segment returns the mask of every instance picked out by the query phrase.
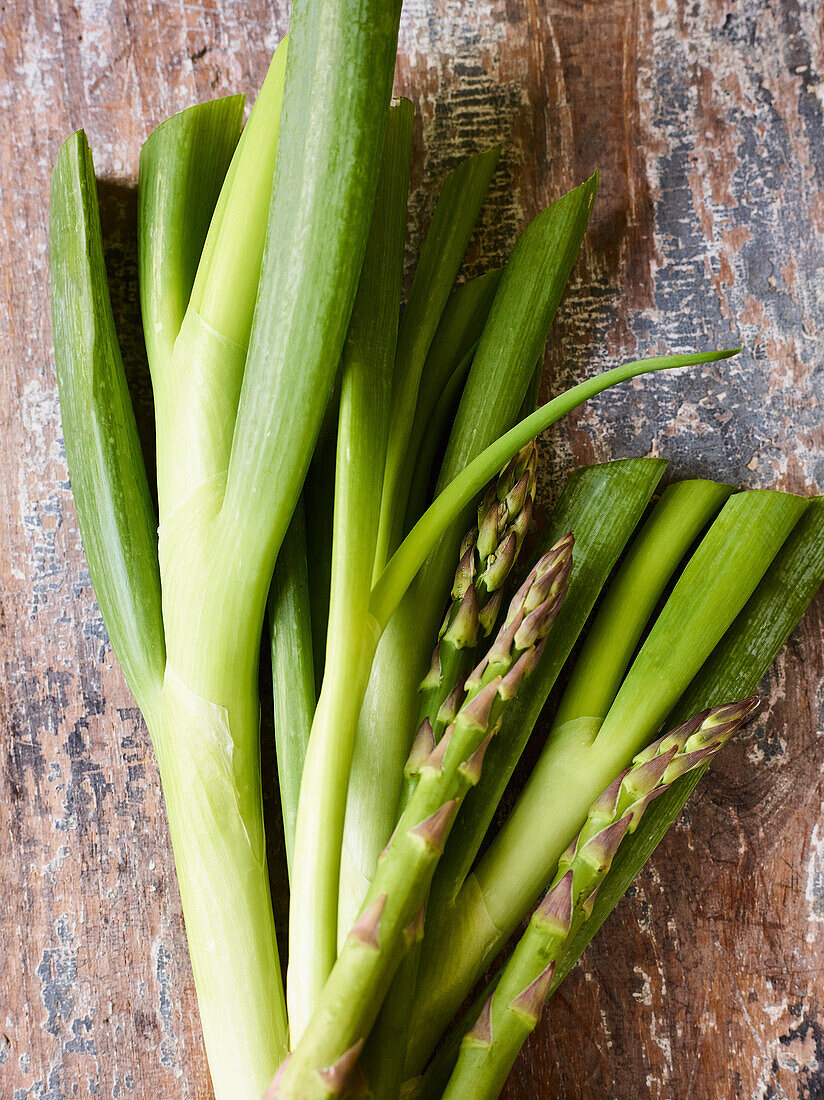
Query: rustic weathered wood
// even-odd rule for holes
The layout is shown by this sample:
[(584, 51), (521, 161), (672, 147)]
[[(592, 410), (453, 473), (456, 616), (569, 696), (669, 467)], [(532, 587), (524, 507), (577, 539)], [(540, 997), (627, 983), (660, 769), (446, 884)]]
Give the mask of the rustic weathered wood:
[[(544, 443), (545, 497), (572, 463), (651, 452), (669, 456), (674, 476), (701, 472), (742, 483), (812, 492), (824, 490), (824, 433), (821, 416), (824, 310), (824, 45), (818, 0), (649, 0), (407, 0), (397, 86), (418, 104), (413, 241), (429, 215), (433, 186), (459, 155), (500, 140), (506, 150), (468, 265), (477, 271), (504, 253), (518, 227), (545, 202), (598, 167), (602, 174), (594, 224), (552, 338), (545, 386), (548, 392), (621, 355), (743, 342), (748, 350), (737, 360), (675, 378), (641, 382), (591, 404)], [(220, 93), (255, 90), (288, 17), (285, 0), (275, 3), (17, 0), (0, 8), (0, 275), (4, 315), (0, 385), (0, 609), (2, 760), (0, 808), (0, 1094), (13, 1100), (126, 1095), (207, 1100), (210, 1094), (159, 785), (148, 737), (112, 656), (89, 583), (67, 479), (50, 345), (47, 262), (48, 175), (59, 143), (74, 127), (85, 126), (95, 153), (118, 321), (139, 380), (134, 252), (134, 187), (139, 146), (153, 126), (176, 109)], [(816, 604), (767, 681), (768, 709), (719, 762), (686, 813), (555, 1000), (514, 1072), (506, 1097), (800, 1098), (824, 1096), (824, 742), (822, 735), (822, 602)]]

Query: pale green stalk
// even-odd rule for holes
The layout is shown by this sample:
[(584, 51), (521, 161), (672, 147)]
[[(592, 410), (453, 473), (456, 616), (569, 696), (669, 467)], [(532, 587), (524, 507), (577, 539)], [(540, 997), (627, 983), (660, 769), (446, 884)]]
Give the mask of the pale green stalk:
[(369, 608), (386, 448), (392, 371), (398, 327), (413, 119), (412, 103), (403, 99), (390, 111), (371, 229), (342, 359), (335, 485), (330, 600), (324, 676), (305, 761), (299, 804), (291, 879), (289, 989), (289, 1009), (292, 1040), (297, 1042), (335, 961), (340, 853), (349, 773), (357, 720), (379, 634)]
[[(91, 157), (82, 135), (76, 135), (62, 148), (55, 171), (53, 196), (52, 259), (56, 352), (69, 460), (91, 571), (107, 626), (147, 721), (157, 753), (174, 848), (204, 1036), (217, 1097), (254, 1098), (286, 1046), (286, 1023), (262, 836), (257, 758), (229, 757), (233, 730), (226, 708), (192, 698), (164, 664), (164, 632), (160, 625), (160, 592), (153, 516), (108, 300)], [(213, 181), (212, 206), (237, 133), (238, 109), (232, 104), (212, 104), (171, 120), (164, 136), (176, 128), (182, 141), (169, 143), (178, 155), (168, 164), (166, 202), (155, 205), (157, 234), (171, 244), (162, 319), (169, 322), (194, 281), (195, 227), (209, 224), (196, 204), (188, 233), (176, 222), (193, 192), (191, 175)], [(206, 187), (197, 202), (210, 202)]]
[(269, 625), (274, 727), (278, 779), (288, 871), (291, 873), (299, 793), (304, 761), (317, 700), (315, 683), (303, 496), (300, 497), (279, 553), (269, 594), (267, 610)]
[[(227, 617), (225, 596), (204, 608), (202, 602), (220, 564), (214, 538), (246, 352), (242, 342), (252, 314), (271, 189), (281, 103), (283, 49), (271, 68), (223, 186), (210, 243), (196, 278), (197, 247), (179, 247), (180, 228), (198, 208), (192, 205), (197, 183), (215, 171), (204, 151), (184, 157), (192, 112), (170, 118), (151, 136), (141, 151), (138, 231), (143, 319), (155, 398), (160, 514), (159, 547), (167, 657), (156, 746), (211, 1077), (217, 1098), (256, 1098), (287, 1045), (288, 1031), (267, 870), (261, 795), (257, 666), (260, 636), (253, 623)], [(223, 280), (233, 308), (226, 314), (214, 289), (200, 302), (203, 315), (188, 301), (176, 332), (169, 326), (165, 290), (177, 283), (179, 301), (193, 288), (213, 286)], [(223, 319), (231, 326), (228, 335), (214, 326)], [(168, 194), (182, 196), (170, 207)]]
[(667, 584), (684, 556), (733, 491), (733, 487), (705, 480), (687, 480), (668, 486), (632, 545), (605, 597), (582, 646), (553, 721), (553, 729), (558, 729), (573, 719), (589, 718), (599, 722), (606, 716), (650, 617)]
[(422, 964), (406, 1065), (407, 1077), (419, 1073), (438, 1038), (462, 1001), (550, 878), (560, 856), (579, 829), (595, 796), (651, 739), (691, 679), (746, 602), (807, 504), (787, 494), (753, 491), (732, 496), (690, 560), (630, 670), (603, 724), (571, 722), (548, 742), (513, 811), (473, 874), (468, 877), (449, 916), (441, 922)]
[[(189, 352), (173, 374), (174, 394), (165, 385), (156, 390), (161, 500), (160, 555), (167, 653), (162, 719), (171, 747), (160, 755), (174, 843), (201, 854), (180, 875), (187, 922), (201, 925), (192, 954), (201, 999), (249, 1033), (238, 1042), (228, 1029), (206, 1032), (207, 1046), (230, 1051), (236, 1068), (213, 1082), (219, 1096), (259, 1096), (281, 1052), (266, 1032), (265, 999), (273, 1015), (281, 1005), (263, 843), (259, 764), (257, 671), (263, 614), (274, 562), (295, 505), (339, 361), (363, 257), (371, 214), (393, 70), (400, 3), (375, 0), (294, 0), (282, 112), (273, 105), (263, 139), (281, 119), (270, 204), (248, 202), (253, 175), (268, 173), (271, 163), (263, 155), (238, 160), (214, 249), (203, 258), (209, 269), (202, 302), (213, 301), (219, 318), (221, 294), (209, 298), (207, 287), (225, 282), (234, 318), (247, 318), (254, 305), (248, 356), (235, 331), (219, 332), (190, 310), (174, 345)], [(255, 219), (243, 232), (258, 248), (243, 256), (229, 232), (234, 204)], [(244, 958), (243, 970), (221, 969), (225, 943)], [(243, 267), (254, 259), (265, 237), (259, 287)], [(214, 919), (239, 897), (247, 900), (247, 912), (228, 911), (226, 921)], [(202, 880), (208, 871), (217, 885), (210, 891)], [(209, 859), (208, 840), (217, 848)]]

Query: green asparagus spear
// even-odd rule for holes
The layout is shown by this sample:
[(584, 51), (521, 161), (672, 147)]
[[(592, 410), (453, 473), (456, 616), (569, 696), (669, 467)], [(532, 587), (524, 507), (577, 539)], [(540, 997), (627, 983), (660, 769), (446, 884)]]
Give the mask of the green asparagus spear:
[[(399, 811), (400, 816), (415, 786), (420, 767), (455, 716), (464, 692), (464, 682), (474, 655), (479, 635), (488, 636), (497, 620), (505, 581), (517, 559), (530, 519), (536, 484), (537, 450), (534, 441), (515, 456), (487, 491), (478, 510), (478, 524), (465, 537), (450, 604), (433, 657), (431, 669), (421, 686), (422, 702), (419, 729), (404, 771), (405, 784)], [(417, 977), (421, 945), (416, 943), (402, 960), (364, 1051), (363, 1064), (372, 1094), (390, 1100), (398, 1095), (404, 1067), (396, 1052), (405, 1048)], [(565, 588), (572, 568), (566, 539), (559, 542), (552, 552), (567, 558)]]
[(635, 756), (631, 767), (620, 773), (594, 803), (576, 840), (561, 858), (553, 884), (536, 911), (472, 1029), (464, 1036), (456, 1065), (443, 1096), (445, 1100), (496, 1100), (523, 1043), (539, 1022), (552, 982), (557, 960), (562, 956), (567, 944), (590, 915), (599, 888), (625, 835), (634, 832), (646, 807), (677, 779), (707, 762), (757, 709), (758, 699), (753, 696), (741, 702), (717, 707), (696, 715)]
[(423, 933), (424, 906), (431, 877), (456, 814), (467, 791), (479, 780), (485, 750), (499, 727), (504, 708), (539, 661), (549, 632), (564, 598), (573, 540), (569, 535), (537, 564), (511, 602), (507, 618), (485, 657), (466, 680), (466, 698), (449, 729), (421, 766), (415, 789), (382, 856), (360, 916), (347, 937), (316, 1008), (295, 1049), (272, 1084), (269, 1095), (280, 1100), (325, 1098), (342, 1094), (400, 960)]
[(464, 678), (469, 673), (479, 638), (489, 636), (497, 620), (503, 595), (503, 586), (515, 563), (531, 519), (536, 486), (537, 448), (532, 440), (507, 465), (487, 491), (478, 509), (478, 524), (465, 537), (451, 595), (451, 602), (440, 631), (429, 672), (422, 682), (417, 749), (410, 758), (404, 773), (409, 781), (417, 773), (415, 761), (419, 759), (421, 747), (427, 753), (441, 738), (460, 704)]

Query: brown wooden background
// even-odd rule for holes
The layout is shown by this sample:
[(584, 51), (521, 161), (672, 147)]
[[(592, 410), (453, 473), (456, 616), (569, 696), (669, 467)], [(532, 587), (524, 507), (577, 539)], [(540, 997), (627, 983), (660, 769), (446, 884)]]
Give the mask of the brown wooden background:
[[(208, 1098), (210, 1094), (160, 792), (149, 740), (110, 651), (84, 563), (66, 472), (50, 343), (47, 274), (48, 175), (59, 143), (74, 127), (87, 128), (99, 176), (115, 307), (130, 360), (135, 356), (134, 186), (139, 144), (167, 114), (212, 95), (257, 88), (286, 21), (287, 4), (254, 0), (6, 0), (0, 6), (0, 357), (0, 609), (2, 760), (0, 803), (0, 1097), (11, 1100), (87, 1097)], [(672, 476), (704, 472), (743, 484), (824, 491), (824, 438), (821, 415), (824, 318), (824, 45), (818, 0), (407, 0), (397, 86), (419, 105), (413, 241), (428, 218), (433, 186), (458, 156), (500, 139), (506, 150), (469, 264), (474, 271), (497, 259), (527, 216), (598, 166), (603, 174), (594, 223), (550, 344), (546, 392), (620, 356), (745, 342), (740, 359), (681, 377), (642, 382), (596, 402), (543, 444), (547, 496), (571, 463), (650, 452), (670, 456)], [(817, 603), (768, 680), (769, 709), (728, 752), (557, 998), (513, 1075), (507, 1098), (823, 1098), (824, 1094), (824, 845), (821, 602)]]

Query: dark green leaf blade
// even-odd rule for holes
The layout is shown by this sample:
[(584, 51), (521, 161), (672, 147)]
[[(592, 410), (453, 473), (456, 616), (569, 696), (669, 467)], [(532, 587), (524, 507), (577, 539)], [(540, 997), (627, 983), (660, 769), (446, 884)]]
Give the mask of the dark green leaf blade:
[(106, 276), (94, 168), (85, 134), (78, 130), (60, 149), (52, 178), (50, 236), (52, 311), (56, 366), (67, 459), (83, 542), (96, 597), (113, 647), (129, 685), (150, 725), (164, 673), (165, 657), (157, 550), (157, 525), (113, 319)]

